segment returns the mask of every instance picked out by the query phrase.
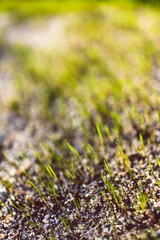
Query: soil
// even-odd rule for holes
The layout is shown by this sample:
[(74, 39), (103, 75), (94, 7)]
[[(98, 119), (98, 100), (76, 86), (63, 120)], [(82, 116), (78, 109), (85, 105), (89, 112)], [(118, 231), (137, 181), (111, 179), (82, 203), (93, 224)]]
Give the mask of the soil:
[[(51, 125), (45, 125), (34, 115), (28, 120), (8, 110), (7, 105), (8, 98), (14, 95), (14, 89), (12, 85), (12, 77), (7, 73), (0, 70), (0, 77), (0, 163), (1, 168), (0, 177), (4, 184), (1, 183), (0, 198), (3, 203), (0, 206), (0, 239), (20, 239), (29, 240), (48, 239), (52, 232), (52, 239), (160, 239), (160, 230), (159, 226), (160, 212), (160, 189), (155, 179), (159, 179), (159, 168), (155, 159), (156, 155), (160, 159), (160, 128), (157, 122), (153, 120), (153, 124), (144, 136), (145, 146), (146, 152), (141, 154), (135, 151), (135, 142), (140, 145), (138, 137), (141, 130), (137, 125), (133, 132), (126, 132), (123, 138), (123, 143), (129, 138), (130, 142), (130, 151), (126, 152), (131, 162), (131, 170), (135, 179), (127, 172), (124, 164), (117, 164), (116, 159), (116, 153), (119, 149), (116, 139), (112, 143), (105, 139), (105, 152), (107, 152), (109, 164), (115, 180), (116, 185), (119, 186), (124, 194), (123, 198), (127, 211), (123, 207), (122, 205), (118, 206), (114, 198), (110, 196), (102, 179), (102, 173), (107, 175), (108, 179), (112, 180), (104, 165), (104, 150), (98, 147), (96, 141), (91, 133), (92, 144), (98, 151), (100, 161), (90, 162), (85, 157), (86, 153), (84, 149), (81, 149), (82, 162), (78, 160), (78, 164), (73, 184), (67, 177), (64, 170), (58, 170), (57, 163), (53, 164), (54, 169), (58, 179), (55, 182), (56, 194), (56, 198), (43, 186), (43, 196), (40, 196), (34, 187), (25, 182), (29, 180), (34, 181), (38, 173), (46, 185), (48, 181), (39, 170), (39, 161), (35, 153), (37, 151), (42, 151), (39, 145), (40, 142), (45, 141), (52, 147), (52, 141), (46, 137), (46, 133), (57, 137), (57, 145), (65, 136), (69, 139), (66, 131), (58, 133)], [(48, 39), (51, 35), (50, 42), (56, 44), (62, 37), (66, 22), (63, 18), (57, 18), (47, 22), (41, 30), (28, 25), (12, 26), (7, 20), (6, 24), (1, 24), (5, 27), (6, 39), (10, 45), (20, 42), (30, 47), (36, 47), (45, 48), (48, 44)], [(143, 185), (143, 194), (148, 196), (148, 201), (144, 211), (138, 207), (137, 196), (140, 192), (138, 184), (138, 179)], [(79, 138), (82, 133), (78, 130), (73, 133), (71, 137), (73, 143), (79, 144), (83, 141), (83, 137)], [(108, 200), (112, 205), (112, 209), (102, 195), (101, 191), (107, 194)], [(147, 157), (149, 158), (154, 170), (155, 176), (153, 175), (148, 163)], [(91, 171), (84, 167), (84, 162), (90, 167)], [(30, 178), (28, 179), (24, 171), (25, 169)], [(69, 153), (65, 152), (66, 157), (70, 158)], [(21, 158), (25, 151), (26, 157)], [(0, 61), (6, 62), (7, 58)], [(26, 205), (26, 212), (23, 210)], [(7, 187), (3, 187), (5, 182)], [(8, 185), (12, 182), (12, 187)], [(146, 140), (150, 139), (150, 143)], [(132, 205), (136, 202), (136, 206)], [(3, 152), (8, 156), (6, 157)]]

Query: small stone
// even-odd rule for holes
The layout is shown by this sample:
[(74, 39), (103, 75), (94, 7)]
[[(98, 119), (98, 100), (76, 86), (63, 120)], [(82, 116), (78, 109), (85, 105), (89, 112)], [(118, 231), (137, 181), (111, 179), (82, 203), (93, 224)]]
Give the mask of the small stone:
[(8, 198), (7, 194), (4, 192), (0, 192), (0, 200), (2, 200), (3, 202), (7, 202), (6, 201)]
[(159, 228), (156, 232), (156, 236), (159, 237), (160, 235), (160, 230)]
[(4, 234), (0, 234), (0, 239), (4, 239), (5, 237), (5, 235)]

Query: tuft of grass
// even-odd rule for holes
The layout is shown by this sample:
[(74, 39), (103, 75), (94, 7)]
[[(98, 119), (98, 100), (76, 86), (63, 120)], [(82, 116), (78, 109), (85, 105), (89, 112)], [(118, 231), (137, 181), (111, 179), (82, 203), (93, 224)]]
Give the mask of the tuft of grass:
[(18, 115), (20, 114), (20, 112), (21, 106), (20, 101), (16, 100), (17, 99), (13, 99), (9, 101), (8, 105), (9, 109)]
[(147, 193), (143, 193), (143, 187), (140, 182), (139, 180), (138, 185), (138, 192), (137, 196), (138, 204), (138, 209), (143, 211), (143, 213), (146, 209), (148, 205), (149, 200), (148, 195), (148, 191)]

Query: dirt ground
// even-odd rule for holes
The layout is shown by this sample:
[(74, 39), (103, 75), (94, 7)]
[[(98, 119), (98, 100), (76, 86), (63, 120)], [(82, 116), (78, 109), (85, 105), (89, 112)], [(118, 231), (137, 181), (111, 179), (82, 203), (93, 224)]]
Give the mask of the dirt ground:
[[(37, 51), (65, 51), (73, 41), (79, 41), (70, 37), (70, 25), (77, 19), (72, 12), (65, 15), (41, 20), (28, 21), (23, 23), (14, 24), (8, 15), (0, 15), (0, 32), (3, 37), (4, 46), (0, 50), (0, 168), (0, 200), (0, 239), (107, 239), (160, 239), (159, 221), (160, 217), (160, 191), (159, 162), (155, 159), (160, 157), (160, 129), (155, 112), (156, 106), (149, 109), (149, 113), (152, 117), (152, 123), (144, 132), (137, 123), (131, 129), (126, 121), (126, 131), (122, 133), (123, 149), (120, 148), (119, 141), (116, 137), (111, 141), (107, 139), (101, 140), (101, 134), (97, 135), (91, 128), (96, 114), (93, 112), (88, 124), (89, 138), (89, 143), (93, 146), (94, 150), (88, 147), (88, 153), (82, 147), (85, 137), (79, 126), (76, 101), (72, 98), (68, 103), (68, 118), (72, 117), (77, 125), (73, 132), (68, 122), (62, 130), (50, 123), (44, 123), (36, 111), (31, 111), (29, 119), (10, 110), (9, 103), (17, 94), (14, 84), (13, 67), (14, 58), (10, 56), (9, 50), (13, 47), (21, 45)], [(53, 150), (60, 144), (64, 147), (56, 151), (64, 159), (70, 159), (71, 163), (67, 170), (56, 162)], [(53, 164), (56, 176), (44, 166), (39, 155), (43, 155), (44, 163), (49, 166), (44, 156), (47, 156)], [(159, 67), (154, 66), (155, 77), (152, 82), (159, 88)], [(78, 153), (70, 147), (68, 152), (62, 143), (65, 138), (70, 144), (76, 146)], [(104, 160), (109, 161), (109, 167), (104, 165)], [(72, 165), (75, 157), (76, 171)], [(39, 147), (42, 142), (46, 148)], [(148, 33), (149, 24), (145, 24)], [(143, 140), (138, 140), (141, 133)], [(101, 147), (97, 144), (100, 138)], [(45, 175), (46, 170), (51, 175)], [(54, 105), (58, 107), (58, 100)], [(72, 175), (68, 171), (72, 168)], [(134, 150), (136, 145), (139, 151)], [(128, 144), (131, 149), (128, 151)], [(38, 192), (35, 186), (39, 187)], [(127, 166), (125, 160), (129, 162)], [(107, 151), (107, 159), (105, 153)]]

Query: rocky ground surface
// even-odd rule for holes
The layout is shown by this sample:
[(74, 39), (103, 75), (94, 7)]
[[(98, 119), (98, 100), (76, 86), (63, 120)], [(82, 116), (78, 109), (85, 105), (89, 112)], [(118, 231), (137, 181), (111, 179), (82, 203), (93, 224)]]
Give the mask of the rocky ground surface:
[[(61, 143), (63, 139), (70, 139), (74, 146), (80, 145), (83, 140), (82, 132), (78, 129), (71, 133), (70, 130), (59, 131), (49, 124), (43, 124), (35, 113), (28, 120), (8, 110), (7, 104), (9, 99), (16, 94), (13, 86), (12, 73), (6, 66), (6, 62), (11, 61), (4, 51), (0, 55), (0, 104), (0, 174), (1, 184), (0, 197), (1, 201), (0, 210), (0, 239), (27, 239), (25, 240), (53, 239), (160, 239), (160, 230), (159, 226), (160, 212), (160, 204), (159, 200), (160, 194), (160, 180), (159, 171), (160, 165), (156, 158), (160, 159), (160, 128), (158, 123), (154, 116), (154, 109), (149, 113), (153, 115), (153, 123), (145, 133), (137, 126), (130, 133), (129, 129), (122, 138), (124, 143), (129, 139), (130, 152), (124, 147), (123, 152), (127, 155), (131, 163), (130, 170), (126, 171), (126, 166), (122, 160), (120, 151), (117, 139), (115, 139), (111, 142), (105, 139), (105, 150), (97, 145), (97, 139), (91, 131), (90, 134), (90, 142), (97, 151), (97, 155), (93, 151), (87, 153), (85, 149), (80, 149), (81, 153), (81, 158), (76, 156), (77, 161), (76, 170), (73, 177), (69, 176), (62, 165), (60, 168), (54, 158), (53, 149)], [(57, 45), (63, 34), (68, 22), (64, 18), (59, 18), (48, 20), (42, 27), (24, 24), (17, 26), (13, 26), (7, 16), (2, 16), (1, 26), (1, 30), (4, 34), (4, 38), (9, 46), (13, 44), (22, 43), (30, 47), (47, 48), (49, 43)], [(45, 159), (45, 154), (39, 146), (41, 141), (45, 141), (51, 149), (53, 165), (56, 176), (53, 176), (52, 182), (43, 172), (45, 167), (42, 163), (41, 172), (38, 167), (41, 165), (39, 156), (34, 154), (39, 151)], [(102, 174), (115, 186), (119, 188), (122, 198), (122, 202), (111, 194), (111, 187), (107, 189), (102, 178)], [(65, 150), (63, 154), (59, 148), (59, 154), (62, 158), (71, 159), (69, 151)], [(112, 176), (104, 165), (105, 153), (107, 153), (107, 157), (112, 174)], [(70, 101), (67, 108), (72, 108), (72, 115), (76, 114), (76, 110)], [(145, 150), (139, 140), (139, 132), (143, 135)], [(52, 135), (54, 140), (47, 138), (46, 133)], [(135, 151), (135, 146), (142, 148), (139, 152)], [(92, 162), (88, 160), (87, 156), (92, 156)], [(32, 183), (40, 188), (38, 192)], [(107, 200), (103, 196), (102, 192), (106, 194)], [(66, 44), (66, 40), (61, 46)]]

